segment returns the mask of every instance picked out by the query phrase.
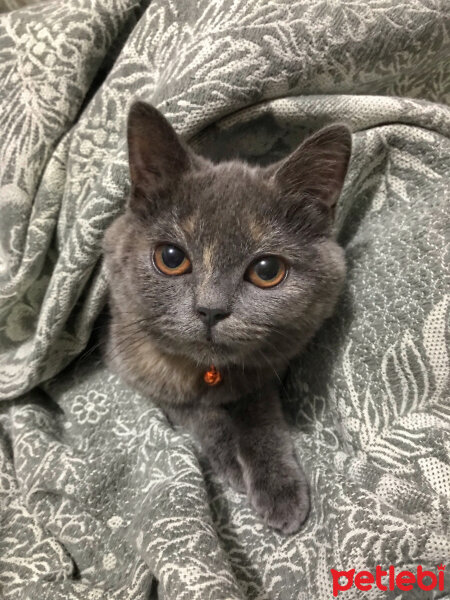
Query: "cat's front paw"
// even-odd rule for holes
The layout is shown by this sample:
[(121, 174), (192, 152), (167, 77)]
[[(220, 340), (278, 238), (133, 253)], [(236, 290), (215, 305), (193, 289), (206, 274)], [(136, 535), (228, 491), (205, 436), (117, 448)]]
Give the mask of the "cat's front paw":
[(268, 525), (286, 534), (295, 533), (306, 520), (310, 509), (309, 487), (304, 478), (293, 476), (288, 477), (278, 476), (273, 476), (253, 482), (249, 491), (249, 497), (251, 504)]

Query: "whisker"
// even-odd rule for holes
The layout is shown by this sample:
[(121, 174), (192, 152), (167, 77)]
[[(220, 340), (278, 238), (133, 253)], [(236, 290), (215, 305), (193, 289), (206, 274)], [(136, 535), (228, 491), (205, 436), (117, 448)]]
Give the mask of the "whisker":
[[(132, 339), (128, 344), (124, 346), (116, 346), (113, 351), (109, 355), (109, 360), (115, 360), (119, 356), (124, 353), (131, 348), (134, 348), (138, 343), (141, 347), (144, 344), (145, 340), (143, 337), (135, 339)], [(136, 350), (140, 347), (138, 346), (134, 349)]]
[(258, 351), (258, 354), (265, 360), (276, 376), (281, 386), (283, 386), (283, 384), (280, 377), (278, 373), (270, 362), (267, 358), (263, 353), (262, 351)]

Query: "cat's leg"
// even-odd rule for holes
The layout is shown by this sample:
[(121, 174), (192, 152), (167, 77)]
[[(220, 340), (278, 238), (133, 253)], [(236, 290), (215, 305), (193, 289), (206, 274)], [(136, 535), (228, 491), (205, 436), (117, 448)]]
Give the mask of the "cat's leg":
[(287, 534), (297, 531), (308, 515), (310, 505), (309, 490), (305, 475), (296, 458), (293, 443), (282, 411), (278, 391), (274, 390), (262, 395), (256, 394), (245, 401), (233, 417), (238, 436), (238, 459), (242, 466), (244, 478), (250, 502), (267, 524)]
[(235, 491), (245, 492), (245, 488), (241, 466), (237, 459), (237, 439), (234, 424), (228, 412), (221, 406), (210, 407), (189, 405), (185, 407), (173, 407), (164, 409), (167, 415), (172, 422), (188, 428), (200, 442), (203, 450), (209, 460), (214, 471), (221, 477), (228, 481)]

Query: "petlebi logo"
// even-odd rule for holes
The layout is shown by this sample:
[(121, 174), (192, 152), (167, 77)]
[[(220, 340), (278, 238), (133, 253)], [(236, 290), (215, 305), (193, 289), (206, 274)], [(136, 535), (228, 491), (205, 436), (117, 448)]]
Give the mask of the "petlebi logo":
[(444, 578), (446, 565), (439, 564), (436, 571), (424, 570), (422, 566), (418, 565), (415, 572), (407, 570), (397, 571), (395, 567), (391, 565), (385, 570), (379, 565), (376, 566), (375, 572), (365, 570), (357, 572), (354, 568), (347, 571), (339, 571), (335, 569), (330, 570), (333, 582), (333, 597), (354, 587), (362, 591), (370, 591), (374, 586), (383, 591), (391, 591), (395, 590), (404, 591), (409, 591), (413, 589), (414, 585), (425, 591), (437, 590), (444, 591)]

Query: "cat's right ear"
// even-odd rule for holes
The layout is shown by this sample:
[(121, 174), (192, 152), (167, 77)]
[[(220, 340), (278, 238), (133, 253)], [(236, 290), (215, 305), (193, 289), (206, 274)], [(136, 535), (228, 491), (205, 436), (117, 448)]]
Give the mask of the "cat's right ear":
[(143, 202), (148, 202), (175, 184), (184, 171), (188, 168), (189, 160), (187, 152), (182, 146), (174, 129), (163, 115), (154, 107), (144, 102), (138, 101), (132, 105), (128, 116), (127, 131), (130, 175), (132, 187), (130, 201), (130, 209), (138, 208), (141, 213)]

